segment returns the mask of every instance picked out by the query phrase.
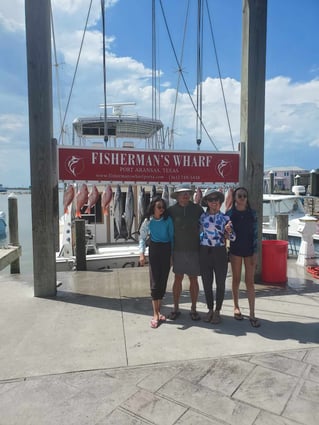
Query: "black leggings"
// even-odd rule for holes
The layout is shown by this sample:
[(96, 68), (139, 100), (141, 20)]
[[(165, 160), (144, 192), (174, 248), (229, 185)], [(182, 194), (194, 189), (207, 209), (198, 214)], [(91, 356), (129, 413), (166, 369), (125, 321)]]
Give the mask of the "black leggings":
[(171, 243), (165, 243), (155, 242), (151, 241), (149, 248), (149, 264), (150, 282), (151, 296), (153, 300), (158, 300), (163, 298), (165, 294), (166, 290), (170, 267), (171, 257)]
[(209, 246), (200, 246), (200, 262), (201, 274), (205, 295), (208, 310), (214, 308), (213, 283), (215, 273), (216, 285), (216, 310), (221, 310), (224, 298), (225, 290), (225, 284), (228, 268), (228, 258), (226, 248), (225, 246), (207, 247)]

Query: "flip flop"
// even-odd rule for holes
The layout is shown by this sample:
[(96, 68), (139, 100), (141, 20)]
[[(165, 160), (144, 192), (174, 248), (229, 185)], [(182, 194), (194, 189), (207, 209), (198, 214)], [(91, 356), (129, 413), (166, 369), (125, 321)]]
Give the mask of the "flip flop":
[(152, 319), (150, 323), (151, 328), (158, 328), (159, 324), (159, 321), (154, 319)]
[(159, 316), (159, 321), (161, 322), (165, 322), (166, 320), (166, 316), (161, 314)]
[(192, 320), (195, 321), (201, 320), (200, 319), (200, 315), (195, 311), (190, 311), (190, 315)]
[(209, 312), (205, 315), (205, 316), (203, 320), (203, 321), (208, 323), (211, 322), (211, 321), (213, 317), (213, 311)]
[(169, 315), (168, 317), (169, 319), (174, 321), (175, 320), (180, 316), (181, 312), (179, 311), (172, 311)]
[(211, 321), (212, 324), (220, 324), (221, 322), (221, 318), (220, 313), (215, 311), (213, 317)]
[(234, 313), (234, 319), (238, 320), (240, 321), (244, 319), (243, 314), (242, 316), (241, 312), (237, 313)]
[(251, 326), (255, 328), (257, 328), (261, 326), (261, 324), (257, 318), (249, 318)]

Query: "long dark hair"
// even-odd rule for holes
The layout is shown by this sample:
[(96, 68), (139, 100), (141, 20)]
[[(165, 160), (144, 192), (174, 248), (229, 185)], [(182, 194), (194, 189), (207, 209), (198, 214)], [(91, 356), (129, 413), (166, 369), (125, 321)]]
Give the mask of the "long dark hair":
[(161, 202), (164, 207), (164, 211), (162, 215), (165, 221), (166, 220), (168, 216), (167, 207), (165, 200), (159, 196), (155, 196), (157, 197), (153, 198), (148, 207), (145, 216), (145, 218), (150, 219), (150, 217), (154, 215), (155, 210), (155, 206), (157, 202)]
[(250, 211), (251, 209), (251, 208), (248, 197), (248, 190), (244, 187), (238, 187), (234, 190), (233, 195), (233, 205), (232, 203), (233, 208), (235, 208), (236, 196), (237, 192), (240, 190), (245, 192), (247, 197), (247, 207)]

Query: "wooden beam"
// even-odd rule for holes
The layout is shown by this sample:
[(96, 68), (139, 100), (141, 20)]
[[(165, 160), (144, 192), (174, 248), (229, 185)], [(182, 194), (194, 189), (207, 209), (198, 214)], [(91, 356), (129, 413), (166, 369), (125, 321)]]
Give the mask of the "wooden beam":
[(51, 12), (50, 0), (25, 0), (26, 33), (27, 53), (28, 85), (29, 117), (30, 150), (32, 222), (34, 283), (34, 295), (39, 297), (54, 296), (56, 292), (56, 270), (53, 205), (54, 181), (52, 142), (53, 135), (52, 88), (51, 36), (50, 16)]
[(241, 126), (240, 131), (241, 143), (245, 144), (244, 154), (245, 156), (241, 163), (242, 168), (240, 172), (241, 179), (240, 184), (248, 189), (249, 197), (252, 207), (256, 210), (258, 218), (259, 256), (257, 271), (257, 278), (261, 273), (262, 209), (263, 189), (264, 147), (264, 125), (265, 103), (265, 85), (266, 51), (267, 7), (267, 0), (243, 0), (243, 20), (242, 53), (241, 98)]

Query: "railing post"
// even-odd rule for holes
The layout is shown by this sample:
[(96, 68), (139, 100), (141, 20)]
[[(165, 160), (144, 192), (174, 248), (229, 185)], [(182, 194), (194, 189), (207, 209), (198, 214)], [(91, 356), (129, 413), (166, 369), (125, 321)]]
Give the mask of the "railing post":
[[(9, 227), (9, 244), (16, 246), (20, 246), (19, 242), (18, 225), (18, 217), (17, 196), (13, 193), (9, 195), (8, 200)], [(20, 273), (20, 259), (18, 258), (10, 264), (10, 270), (11, 274), (16, 274)]]

